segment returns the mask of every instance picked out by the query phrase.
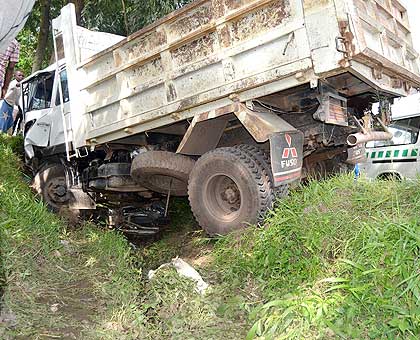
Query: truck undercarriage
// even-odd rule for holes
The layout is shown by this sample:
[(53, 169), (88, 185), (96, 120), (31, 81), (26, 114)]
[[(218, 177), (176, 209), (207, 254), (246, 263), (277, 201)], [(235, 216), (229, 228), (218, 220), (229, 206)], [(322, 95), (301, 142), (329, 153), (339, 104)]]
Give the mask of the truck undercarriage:
[[(22, 85), (25, 101), (25, 147), (27, 162), (37, 177), (47, 177), (47, 185), (38, 186), (47, 204), (80, 209), (106, 207), (111, 225), (134, 224), (147, 214), (151, 227), (167, 217), (169, 197), (188, 196), (193, 213), (198, 223), (209, 235), (224, 234), (261, 221), (277, 199), (286, 195), (290, 185), (308, 178), (321, 178), (345, 170), (347, 166), (364, 160), (364, 142), (392, 138), (386, 127), (390, 117), (389, 105), (393, 98), (408, 94), (411, 88), (420, 86), (416, 53), (413, 49), (403, 7), (395, 0), (389, 10), (378, 0), (360, 1), (329, 0), (322, 2), (291, 0), (254, 0), (237, 3), (214, 0), (198, 0), (127, 38), (87, 30), (77, 25), (72, 4), (67, 5), (53, 22), (56, 65), (29, 77)], [(373, 102), (380, 102), (380, 112), (376, 116), (371, 113)]]

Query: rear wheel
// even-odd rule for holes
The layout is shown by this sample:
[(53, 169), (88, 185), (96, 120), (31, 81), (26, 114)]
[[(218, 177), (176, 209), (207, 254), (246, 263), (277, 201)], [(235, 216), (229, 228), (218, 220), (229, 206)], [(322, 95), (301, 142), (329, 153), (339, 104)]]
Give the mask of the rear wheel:
[(271, 161), (269, 156), (259, 147), (247, 144), (241, 144), (234, 147), (236, 147), (245, 152), (255, 160), (259, 166), (263, 168), (269, 177), (273, 187), (271, 200), (270, 207), (274, 204), (276, 200), (287, 196), (289, 192), (289, 188), (288, 184), (284, 184), (276, 187), (274, 187), (274, 179), (271, 167)]
[(266, 172), (250, 154), (236, 147), (229, 147), (216, 149), (205, 154), (197, 161), (191, 173), (188, 188), (189, 200), (194, 216), (202, 228), (210, 235), (225, 234), (244, 227), (248, 224), (255, 224), (261, 220), (266, 210), (270, 207), (272, 200), (272, 187), (269, 175)]

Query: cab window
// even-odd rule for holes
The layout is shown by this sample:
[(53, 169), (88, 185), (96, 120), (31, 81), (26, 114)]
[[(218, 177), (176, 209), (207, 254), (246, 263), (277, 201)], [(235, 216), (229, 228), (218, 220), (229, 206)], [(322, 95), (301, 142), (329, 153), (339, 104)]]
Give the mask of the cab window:
[[(66, 70), (64, 70), (60, 72), (60, 81), (62, 89), (62, 102), (65, 103), (69, 102), (70, 98), (69, 97), (69, 90), (68, 85), (67, 74)], [(61, 105), (60, 96), (60, 92), (58, 88), (57, 90), (57, 94), (55, 104), (57, 106)]]
[(40, 110), (48, 108), (51, 106), (51, 100), (53, 88), (54, 78), (54, 72), (49, 73), (44, 73), (32, 79), (27, 83), (23, 84), (24, 104), (24, 112), (35, 110)]

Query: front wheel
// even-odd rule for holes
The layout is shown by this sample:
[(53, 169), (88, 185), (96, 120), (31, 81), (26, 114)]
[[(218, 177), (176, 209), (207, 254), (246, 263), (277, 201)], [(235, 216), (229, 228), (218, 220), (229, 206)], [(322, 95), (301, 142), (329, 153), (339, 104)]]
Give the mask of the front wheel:
[(67, 187), (64, 166), (57, 164), (43, 169), (36, 174), (32, 182), (32, 187), (36, 193), (40, 195), (41, 198), (51, 211), (58, 212), (63, 207), (67, 207), (70, 201), (71, 196), (70, 195)]
[(210, 235), (223, 235), (242, 228), (250, 224), (254, 224), (260, 221), (271, 204), (273, 192), (270, 178), (264, 169), (248, 152), (234, 147), (226, 147), (213, 150), (203, 155), (196, 163), (190, 175), (188, 190), (189, 200), (194, 216), (202, 228)]

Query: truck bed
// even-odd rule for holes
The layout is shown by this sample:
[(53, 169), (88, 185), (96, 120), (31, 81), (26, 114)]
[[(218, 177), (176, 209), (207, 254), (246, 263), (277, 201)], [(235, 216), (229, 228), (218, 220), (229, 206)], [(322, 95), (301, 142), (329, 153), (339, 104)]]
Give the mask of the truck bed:
[(306, 83), (316, 86), (317, 79), (331, 79), (344, 95), (351, 97), (371, 90), (395, 96), (407, 95), (411, 87), (420, 86), (417, 52), (413, 49), (406, 11), (398, 0), (204, 0), (197, 0), (95, 55), (86, 57), (85, 49), (98, 37), (77, 26), (72, 5), (65, 6), (59, 19), (53, 21), (56, 45), (60, 44), (59, 39), (64, 39), (64, 53), (66, 60), (71, 102), (71, 127), (73, 131), (73, 146), (77, 148), (114, 141), (191, 118), (200, 113), (213, 111), (237, 101), (245, 101), (279, 92)]

